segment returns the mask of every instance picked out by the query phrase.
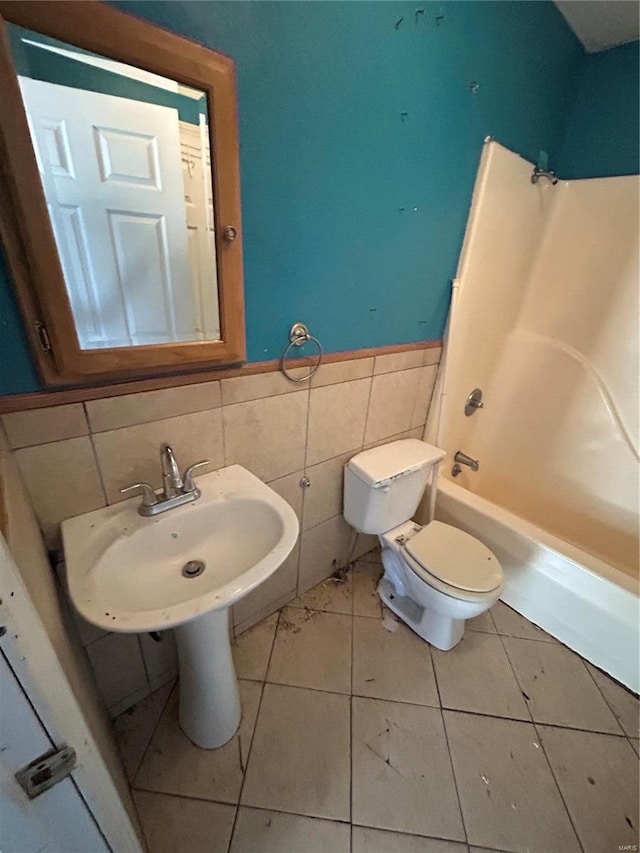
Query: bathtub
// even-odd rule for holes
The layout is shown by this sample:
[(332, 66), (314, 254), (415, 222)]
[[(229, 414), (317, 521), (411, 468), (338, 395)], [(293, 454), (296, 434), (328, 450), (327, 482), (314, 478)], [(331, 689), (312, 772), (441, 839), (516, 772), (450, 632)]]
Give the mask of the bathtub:
[(639, 605), (637, 580), (510, 512), (441, 476), (439, 480), (436, 504), (436, 518), (466, 531), (480, 540), (495, 553), (504, 570), (506, 582), (502, 600), (531, 621), (635, 692), (640, 692)]

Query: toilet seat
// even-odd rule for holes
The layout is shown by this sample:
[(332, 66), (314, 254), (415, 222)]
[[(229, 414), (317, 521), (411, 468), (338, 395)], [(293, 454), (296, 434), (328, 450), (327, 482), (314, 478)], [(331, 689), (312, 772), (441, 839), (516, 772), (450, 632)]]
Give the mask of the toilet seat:
[(406, 540), (402, 547), (403, 555), (410, 568), (425, 582), (448, 595), (473, 600), (481, 598), (497, 589), (504, 581), (501, 567), (494, 554), (479, 541), (463, 531), (438, 521), (434, 521)]

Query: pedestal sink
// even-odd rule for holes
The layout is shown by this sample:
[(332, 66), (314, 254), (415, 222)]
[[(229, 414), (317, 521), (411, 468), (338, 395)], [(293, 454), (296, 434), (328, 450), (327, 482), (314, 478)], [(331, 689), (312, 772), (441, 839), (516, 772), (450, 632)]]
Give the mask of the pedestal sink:
[(195, 744), (204, 748), (218, 748), (232, 737), (240, 723), (241, 709), (229, 638), (229, 607), (272, 575), (293, 549), (300, 528), (295, 513), (281, 497), (240, 465), (233, 465), (199, 477), (200, 499), (148, 519), (138, 514), (139, 499), (133, 499), (66, 520), (62, 525), (68, 587), (73, 604), (86, 620), (106, 630), (138, 633), (175, 629), (178, 648), (180, 683), (180, 727)]

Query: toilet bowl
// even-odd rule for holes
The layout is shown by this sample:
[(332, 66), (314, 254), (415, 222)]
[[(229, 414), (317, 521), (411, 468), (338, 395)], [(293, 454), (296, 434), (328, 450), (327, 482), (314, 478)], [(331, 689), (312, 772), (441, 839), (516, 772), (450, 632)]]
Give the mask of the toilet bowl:
[(411, 521), (421, 499), (430, 473), (445, 455), (442, 450), (415, 439), (406, 439), (361, 452), (348, 461), (345, 469), (344, 492), (344, 517), (357, 531), (377, 535), (381, 544), (384, 574), (378, 586), (378, 593), (382, 601), (422, 638), (441, 650), (450, 650), (462, 639), (466, 620), (479, 615), (495, 604), (504, 589), (504, 575), (495, 554), (474, 537), (450, 525), (435, 520), (423, 527)]
[[(462, 639), (466, 620), (476, 617), (492, 607), (498, 600), (504, 588), (504, 579), (500, 565), (494, 555), (475, 538), (456, 528), (434, 520), (425, 528), (411, 522), (405, 523), (380, 536), (384, 574), (378, 586), (378, 594), (382, 601), (422, 638), (437, 648), (446, 651), (451, 649)], [(412, 554), (410, 549), (412, 540), (414, 545)]]

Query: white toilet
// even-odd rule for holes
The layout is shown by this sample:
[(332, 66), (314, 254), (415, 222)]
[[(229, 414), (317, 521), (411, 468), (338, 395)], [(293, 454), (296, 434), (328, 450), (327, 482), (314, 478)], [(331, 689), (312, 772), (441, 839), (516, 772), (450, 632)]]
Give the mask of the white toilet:
[(378, 593), (383, 602), (423, 639), (442, 650), (452, 649), (463, 637), (465, 620), (479, 615), (494, 605), (504, 589), (504, 576), (499, 562), (489, 549), (472, 536), (450, 525), (434, 520), (424, 528), (410, 520), (417, 510), (433, 467), (445, 456), (443, 450), (414, 439), (393, 442), (357, 454), (346, 464), (344, 484), (344, 518), (359, 532), (377, 534), (381, 542), (384, 574), (378, 586)]

